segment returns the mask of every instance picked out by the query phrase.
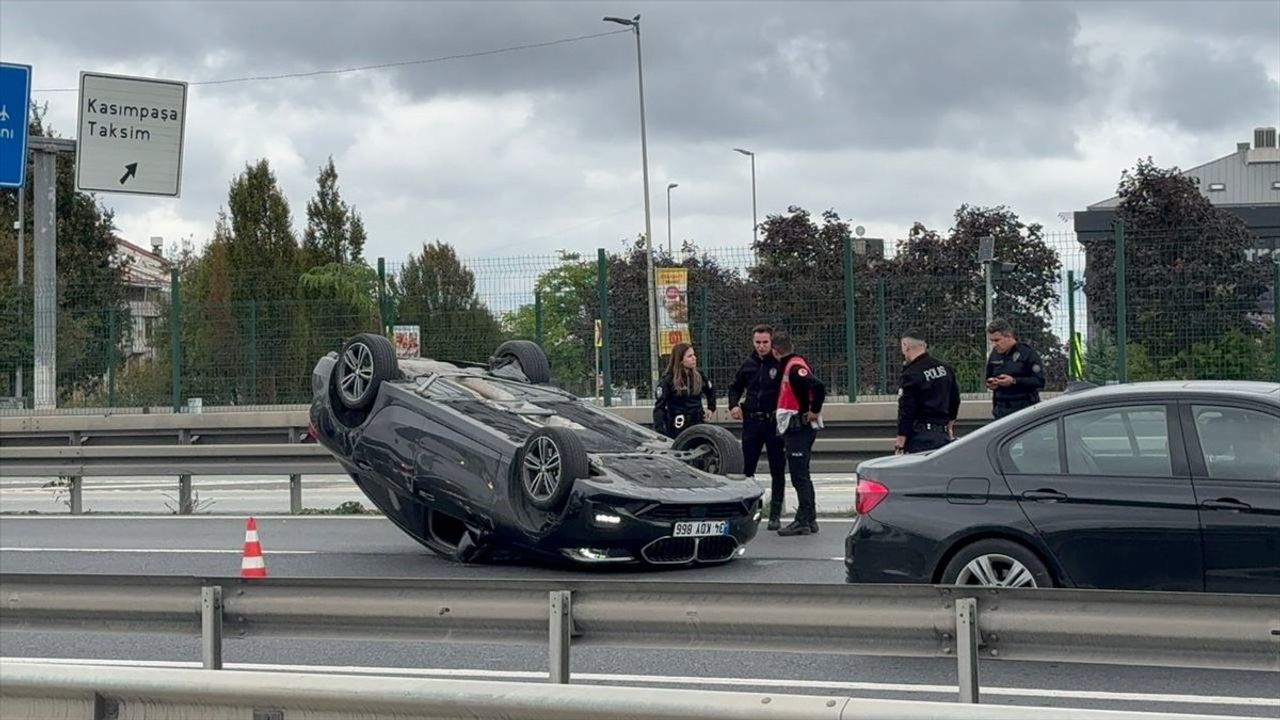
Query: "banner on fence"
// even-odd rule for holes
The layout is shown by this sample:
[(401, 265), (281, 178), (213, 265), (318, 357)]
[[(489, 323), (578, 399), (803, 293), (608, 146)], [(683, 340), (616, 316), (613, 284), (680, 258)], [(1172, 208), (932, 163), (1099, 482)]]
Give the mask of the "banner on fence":
[(397, 359), (416, 358), (420, 357), (420, 325), (396, 325), (393, 329), (393, 343), (396, 349)]
[(689, 311), (687, 285), (687, 268), (656, 268), (656, 284), (658, 316), (659, 355), (668, 355), (675, 344), (689, 341), (690, 335), (688, 323)]

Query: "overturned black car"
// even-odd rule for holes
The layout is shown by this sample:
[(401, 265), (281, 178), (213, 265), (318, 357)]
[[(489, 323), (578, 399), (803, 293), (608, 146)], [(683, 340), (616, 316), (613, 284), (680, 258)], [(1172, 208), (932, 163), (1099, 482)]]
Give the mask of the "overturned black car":
[(763, 488), (744, 476), (740, 445), (729, 430), (708, 424), (691, 427), (673, 441), (552, 386), (548, 361), (540, 346), (528, 341), (503, 342), (486, 366), (469, 366), (424, 359), (397, 359), (392, 344), (381, 335), (360, 334), (320, 359), (313, 371), (312, 433), (339, 461), (367, 497), (398, 527), (431, 550), (456, 561), (473, 562), (531, 554), (586, 564), (639, 563), (665, 566), (724, 562), (741, 555), (758, 530)]

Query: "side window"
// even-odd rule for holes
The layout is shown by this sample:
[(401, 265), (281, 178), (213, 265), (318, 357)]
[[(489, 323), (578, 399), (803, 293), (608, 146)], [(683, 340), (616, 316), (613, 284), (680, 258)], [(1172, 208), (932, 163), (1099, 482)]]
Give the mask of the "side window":
[(1172, 473), (1166, 406), (1160, 405), (1109, 408), (1073, 414), (1063, 418), (1069, 474), (1144, 477), (1169, 477)]
[(1017, 474), (1061, 474), (1062, 470), (1060, 460), (1058, 426), (1056, 420), (1039, 425), (1017, 436), (1005, 444), (1002, 453), (1002, 464), (1007, 472)]
[(1280, 418), (1262, 412), (1239, 408), (1195, 405), (1192, 410), (1208, 476), (1212, 478), (1251, 480), (1280, 480)]

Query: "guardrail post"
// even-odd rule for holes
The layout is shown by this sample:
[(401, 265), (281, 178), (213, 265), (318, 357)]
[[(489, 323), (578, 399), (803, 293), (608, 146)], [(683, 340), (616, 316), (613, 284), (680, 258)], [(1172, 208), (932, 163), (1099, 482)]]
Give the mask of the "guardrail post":
[(222, 645), (223, 631), (222, 614), (223, 610), (222, 597), (222, 588), (218, 586), (205, 586), (201, 591), (202, 641), (202, 654), (203, 668), (217, 670), (222, 669)]
[(568, 684), (570, 676), (570, 653), (572, 620), (572, 600), (570, 591), (551, 591), (549, 600), (550, 618), (549, 628), (550, 632), (549, 654), (550, 662), (550, 682), (556, 684)]
[[(83, 514), (82, 492), (83, 478), (80, 476), (71, 476), (67, 479), (69, 480), (70, 510), (71, 514), (76, 515)], [(82, 442), (82, 437), (80, 431), (74, 431), (70, 433), (70, 445), (73, 447), (79, 447)]]
[[(192, 513), (193, 509), (192, 494), (192, 476), (188, 474), (179, 475), (179, 504), (178, 513), (183, 515)], [(179, 433), (179, 444), (184, 446), (190, 444), (190, 431), (186, 429), (182, 429)]]
[[(290, 513), (296, 515), (302, 513), (302, 493), (301, 474), (290, 474)], [(297, 444), (300, 440), (300, 433), (297, 428), (289, 428), (289, 444)]]
[(979, 704), (979, 677), (978, 672), (980, 636), (978, 623), (977, 602), (975, 598), (960, 598), (955, 601), (957, 654), (959, 694), (959, 702)]

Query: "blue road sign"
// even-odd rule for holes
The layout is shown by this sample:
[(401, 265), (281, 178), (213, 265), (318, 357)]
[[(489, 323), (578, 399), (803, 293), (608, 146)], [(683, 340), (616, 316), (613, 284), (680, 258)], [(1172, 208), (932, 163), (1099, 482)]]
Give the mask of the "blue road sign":
[(7, 63), (0, 63), (0, 187), (11, 188), (23, 187), (25, 178), (31, 85), (31, 66)]

